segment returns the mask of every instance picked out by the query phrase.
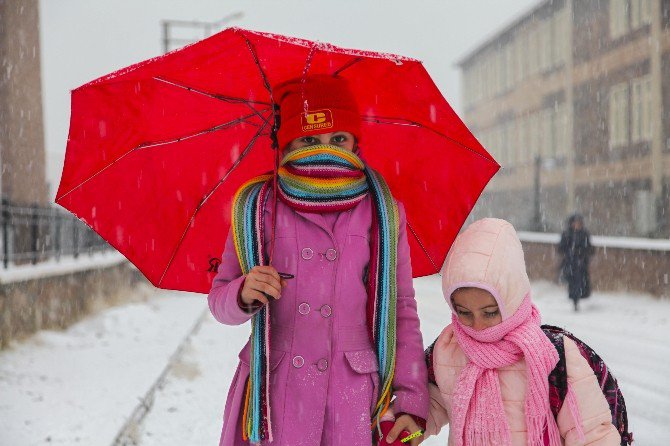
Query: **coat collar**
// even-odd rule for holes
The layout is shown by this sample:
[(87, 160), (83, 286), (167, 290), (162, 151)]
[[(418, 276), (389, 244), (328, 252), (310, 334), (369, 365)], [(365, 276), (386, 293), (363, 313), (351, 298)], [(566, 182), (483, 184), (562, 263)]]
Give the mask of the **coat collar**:
[(321, 228), (327, 232), (332, 236), (332, 231), (328, 226), (326, 221), (322, 214), (318, 213), (314, 213), (296, 210), (295, 209), (296, 214), (300, 215), (305, 219), (313, 223)]
[[(321, 213), (313, 213), (291, 209), (287, 204), (278, 199), (277, 206), (294, 212), (301, 217), (315, 225), (328, 234), (335, 245), (339, 244), (348, 233), (352, 212), (362, 206), (371, 206), (369, 194), (359, 203), (351, 209), (339, 213), (335, 223), (334, 228), (331, 228), (324, 217)], [(268, 218), (272, 218), (271, 215), (272, 201), (270, 192), (265, 210), (268, 214)]]
[[(295, 210), (296, 214), (311, 222), (328, 234), (335, 245), (337, 246), (339, 239), (336, 235), (343, 236), (348, 232), (348, 225), (353, 208), (339, 213), (333, 228), (331, 228), (324, 217), (321, 213), (313, 213)], [(343, 224), (346, 227), (342, 227)]]
[(318, 213), (312, 213), (300, 211), (295, 211), (296, 214), (311, 222), (320, 228), (329, 235), (336, 246), (344, 244), (346, 237), (350, 231), (350, 226), (354, 212), (366, 212), (371, 212), (371, 199), (368, 194), (362, 201), (352, 208), (346, 211), (340, 212), (333, 227), (330, 226), (322, 214)]

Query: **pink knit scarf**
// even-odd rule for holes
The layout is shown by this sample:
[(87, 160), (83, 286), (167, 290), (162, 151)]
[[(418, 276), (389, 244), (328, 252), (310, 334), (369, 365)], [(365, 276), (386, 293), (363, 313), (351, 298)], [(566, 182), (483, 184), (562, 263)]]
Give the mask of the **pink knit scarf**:
[(548, 376), (559, 360), (558, 352), (540, 328), (540, 314), (527, 295), (516, 312), (498, 325), (479, 331), (462, 325), (454, 312), (452, 319), (454, 330), (459, 344), (469, 361), (460, 374), (456, 383), (453, 397), (452, 420), (453, 437), (457, 446), (511, 445), (511, 433), (503, 405), (498, 374), (499, 368), (515, 364), (525, 357), (527, 370), (527, 388), (525, 406), (528, 446), (544, 445), (543, 437), (546, 427), (550, 446), (561, 446), (559, 430), (550, 408), (549, 399)]

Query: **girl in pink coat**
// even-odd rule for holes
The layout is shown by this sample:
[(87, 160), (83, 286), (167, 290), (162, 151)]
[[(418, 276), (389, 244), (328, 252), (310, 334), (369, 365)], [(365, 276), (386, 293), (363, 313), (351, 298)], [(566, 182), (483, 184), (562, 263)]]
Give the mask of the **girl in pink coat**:
[(436, 384), (430, 384), (431, 404), (426, 435), (436, 435), (445, 424), (450, 424), (449, 446), (561, 445), (619, 445), (622, 439), (613, 424), (609, 407), (592, 370), (571, 339), (564, 337), (568, 389), (565, 401), (556, 419), (550, 408), (548, 377), (559, 360), (557, 351), (540, 327), (540, 314), (531, 301), (530, 284), (526, 271), (521, 244), (512, 225), (503, 220), (487, 218), (473, 223), (456, 239), (447, 257), (443, 270), (442, 280), (444, 296), (452, 311), (452, 320), (437, 339), (429, 356), (431, 381)]
[(344, 80), (335, 76), (314, 76), (287, 82), (273, 89), (273, 95), (280, 108), (281, 125), (276, 136), (283, 155), (275, 185), (271, 174), (251, 180), (238, 191), (234, 199), (231, 229), (208, 299), (211, 312), (222, 324), (236, 325), (251, 321), (252, 336), (239, 355), (240, 361), (227, 397), (220, 446), (257, 444), (320, 446), (336, 445), (365, 446), (377, 441), (371, 429), (380, 421), (392, 399), (396, 416), (394, 430), (419, 431), (428, 413), (427, 374), (413, 288), (404, 207), (393, 199), (383, 178), (358, 158), (361, 120), (354, 99)]

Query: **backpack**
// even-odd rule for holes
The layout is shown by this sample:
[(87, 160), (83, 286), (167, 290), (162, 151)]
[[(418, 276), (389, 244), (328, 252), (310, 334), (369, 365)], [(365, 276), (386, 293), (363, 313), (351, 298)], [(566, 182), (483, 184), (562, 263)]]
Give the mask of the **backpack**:
[(628, 422), (625, 401), (617, 382), (607, 366), (597, 353), (586, 344), (571, 333), (559, 327), (548, 325), (541, 325), (542, 330), (552, 343), (559, 354), (559, 362), (549, 376), (549, 394), (552, 413), (557, 417), (567, 393), (567, 378), (565, 352), (563, 337), (567, 337), (573, 340), (595, 374), (603, 394), (608, 402), (612, 416), (612, 423), (621, 435), (621, 446), (631, 445), (634, 436), (628, 430)]
[[(550, 406), (554, 417), (557, 417), (567, 393), (567, 377), (565, 353), (563, 337), (566, 336), (573, 340), (595, 374), (608, 404), (612, 415), (612, 423), (621, 435), (621, 446), (630, 445), (633, 441), (633, 434), (628, 431), (628, 424), (627, 413), (624, 399), (617, 382), (607, 366), (595, 351), (571, 333), (559, 327), (548, 325), (541, 325), (542, 330), (552, 343), (559, 354), (559, 361), (548, 377)], [(425, 359), (428, 371), (428, 381), (436, 386), (433, 364), (434, 349), (438, 338), (425, 350)]]

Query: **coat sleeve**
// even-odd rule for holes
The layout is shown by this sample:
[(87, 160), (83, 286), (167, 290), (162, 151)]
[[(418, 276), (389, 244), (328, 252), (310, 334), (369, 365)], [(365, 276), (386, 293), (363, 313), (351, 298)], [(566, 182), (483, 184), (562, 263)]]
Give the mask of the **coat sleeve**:
[(565, 446), (584, 445), (611, 446), (618, 446), (621, 442), (620, 435), (612, 423), (609, 406), (599, 386), (596, 376), (586, 360), (581, 354), (578, 347), (571, 339), (564, 337), (567, 376), (568, 384), (572, 386), (582, 420), (582, 426), (585, 437), (585, 443), (580, 442), (575, 427), (575, 422), (566, 400), (557, 416), (557, 421), (560, 432), (565, 441)]
[(239, 325), (250, 319), (258, 308), (254, 311), (246, 311), (241, 308), (238, 300), (238, 296), (245, 279), (240, 267), (235, 248), (231, 229), (228, 235), (220, 264), (216, 275), (213, 280), (211, 288), (208, 297), (208, 302), (210, 310), (215, 319), (220, 322), (227, 325)]
[(567, 237), (565, 232), (563, 232), (560, 239), (559, 243), (557, 246), (557, 250), (560, 254), (565, 255), (567, 254)]
[(587, 230), (586, 235), (587, 255), (587, 257), (593, 256), (595, 253), (595, 248), (592, 244), (591, 241), (591, 237)]
[(442, 427), (449, 423), (449, 417), (441, 394), (437, 385), (430, 383), (429, 388), (430, 404), (425, 433), (426, 437), (437, 435), (440, 433)]
[(406, 413), (426, 420), (428, 413), (428, 390), (427, 371), (424, 357), (422, 336), (420, 328), (412, 279), (411, 261), (406, 226), (406, 217), (403, 205), (398, 202), (399, 218), (399, 231), (397, 257), (397, 334), (396, 363), (393, 386), (395, 396), (394, 409), (396, 413)]

